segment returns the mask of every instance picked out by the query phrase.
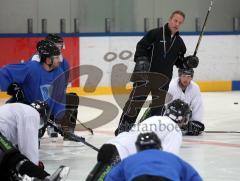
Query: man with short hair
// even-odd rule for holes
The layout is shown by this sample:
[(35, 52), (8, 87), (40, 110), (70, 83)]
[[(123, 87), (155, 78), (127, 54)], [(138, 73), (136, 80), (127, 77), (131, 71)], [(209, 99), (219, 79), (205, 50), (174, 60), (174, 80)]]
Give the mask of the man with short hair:
[(133, 74), (131, 80), (133, 83), (133, 89), (130, 95), (128, 100), (123, 109), (123, 112), (120, 119), (118, 128), (115, 131), (115, 136), (122, 132), (130, 130), (136, 121), (136, 119), (144, 103), (147, 98), (150, 92), (152, 96), (151, 116), (156, 115), (161, 115), (163, 106), (164, 108), (165, 99), (169, 84), (172, 78), (173, 66), (182, 67), (194, 68), (198, 66), (199, 59), (195, 56), (184, 57), (186, 50), (185, 44), (179, 34), (179, 30), (185, 19), (185, 14), (179, 10), (175, 10), (170, 16), (167, 24), (160, 28), (153, 29), (146, 33), (144, 37), (138, 42), (135, 53), (134, 60), (136, 62)]

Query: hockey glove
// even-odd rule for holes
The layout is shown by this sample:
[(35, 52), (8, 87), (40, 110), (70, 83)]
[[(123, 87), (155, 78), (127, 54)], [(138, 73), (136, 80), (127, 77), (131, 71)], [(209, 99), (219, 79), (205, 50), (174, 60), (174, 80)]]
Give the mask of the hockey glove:
[(39, 161), (38, 166), (40, 168), (43, 170), (45, 169), (45, 167), (42, 161)]
[(13, 98), (15, 98), (17, 102), (23, 102), (24, 100), (24, 94), (20, 86), (16, 83), (11, 83), (13, 84), (10, 84), (7, 90), (7, 94), (13, 96)]
[(197, 56), (190, 55), (192, 56), (188, 56), (184, 58), (183, 63), (185, 68), (196, 68), (198, 66), (199, 62), (199, 60)]
[(23, 177), (18, 180), (25, 181), (65, 181), (67, 178), (70, 171), (70, 168), (65, 166), (61, 165), (53, 174), (46, 177), (42, 179), (40, 178), (30, 176), (26, 175), (26, 174), (22, 176)]
[(144, 57), (137, 57), (136, 60), (136, 64), (134, 70), (134, 72), (148, 72), (150, 67), (150, 65), (149, 61), (147, 57), (143, 56)]
[(196, 136), (200, 134), (204, 131), (205, 127), (204, 124), (198, 121), (189, 121), (188, 125), (187, 126), (187, 130), (186, 135), (189, 135)]
[[(150, 68), (150, 64), (148, 58), (144, 56), (142, 57), (137, 57), (135, 61), (136, 63), (134, 68), (133, 73), (130, 80), (133, 82), (135, 82), (141, 80), (147, 80), (147, 74), (145, 73), (148, 73)], [(141, 74), (136, 74), (136, 73), (140, 73)]]

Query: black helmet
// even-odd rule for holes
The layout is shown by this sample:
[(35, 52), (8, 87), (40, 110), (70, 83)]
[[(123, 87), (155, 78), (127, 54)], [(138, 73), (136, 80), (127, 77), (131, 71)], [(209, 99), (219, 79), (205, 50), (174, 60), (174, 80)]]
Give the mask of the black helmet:
[(140, 133), (135, 143), (137, 151), (142, 151), (148, 149), (161, 149), (161, 142), (157, 135), (153, 132), (150, 132), (146, 133)]
[(60, 51), (55, 45), (53, 42), (46, 40), (42, 40), (38, 42), (37, 45), (37, 50), (39, 54), (40, 58), (45, 58), (49, 57), (56, 56), (60, 55)]
[(46, 102), (37, 100), (37, 101), (32, 102), (30, 105), (31, 106), (39, 112), (41, 120), (40, 121), (40, 128), (42, 128), (46, 123), (48, 116), (49, 108), (47, 103)]
[(194, 70), (191, 68), (179, 68), (178, 70), (178, 74), (179, 76), (184, 75), (190, 75), (192, 78), (194, 74)]
[(176, 99), (167, 105), (166, 110), (164, 115), (168, 116), (169, 117), (175, 122), (178, 124), (187, 124), (189, 120), (191, 115), (191, 111), (189, 105), (183, 101), (179, 99)]
[(62, 43), (63, 45), (64, 41), (62, 37), (61, 37), (57, 34), (48, 34), (48, 37), (47, 35), (46, 40), (53, 41), (51, 42), (58, 43)]

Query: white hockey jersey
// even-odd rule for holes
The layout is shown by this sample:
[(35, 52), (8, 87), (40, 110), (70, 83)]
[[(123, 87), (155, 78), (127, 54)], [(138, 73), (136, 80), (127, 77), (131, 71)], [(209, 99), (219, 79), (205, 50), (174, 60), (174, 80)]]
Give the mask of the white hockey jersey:
[(146, 132), (155, 132), (158, 136), (160, 139), (162, 143), (162, 147), (164, 151), (170, 152), (177, 155), (179, 154), (179, 150), (182, 142), (182, 133), (180, 129), (177, 124), (168, 117), (166, 116), (154, 116), (145, 120), (139, 124), (134, 126), (129, 132), (123, 132), (121, 133), (116, 137), (112, 139), (107, 142), (116, 146), (119, 153), (121, 159), (123, 159), (137, 152), (136, 148), (135, 143), (139, 134), (139, 133)]
[(22, 154), (23, 154), (31, 161), (37, 165), (38, 165), (39, 160), (38, 139), (38, 131), (40, 123), (40, 115), (35, 109), (28, 105), (20, 103), (8, 103), (10, 104), (5, 104), (0, 107), (0, 130), (3, 135), (14, 145), (18, 145), (18, 148)]
[[(199, 86), (193, 81), (191, 81), (189, 85), (186, 89), (185, 92), (183, 92), (179, 85), (179, 79), (178, 77), (173, 79), (172, 80), (170, 83), (168, 93), (172, 95), (172, 100), (179, 99), (183, 100), (184, 102), (188, 103), (192, 111), (192, 118), (190, 119), (195, 120), (201, 122), (203, 122), (203, 111), (204, 111), (203, 107), (203, 103), (201, 94)], [(166, 98), (166, 103), (169, 102), (168, 98), (167, 100)]]

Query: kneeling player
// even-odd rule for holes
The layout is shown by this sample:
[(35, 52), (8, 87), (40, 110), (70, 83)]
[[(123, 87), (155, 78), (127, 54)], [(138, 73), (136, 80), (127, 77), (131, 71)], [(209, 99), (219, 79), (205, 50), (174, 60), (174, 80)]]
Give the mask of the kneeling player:
[(154, 116), (147, 119), (138, 125), (136, 125), (128, 132), (122, 132), (116, 137), (109, 141), (101, 147), (97, 158), (98, 162), (97, 164), (90, 174), (87, 180), (89, 181), (95, 180), (106, 175), (106, 174), (111, 168), (114, 165), (119, 161), (137, 152), (135, 145), (135, 142), (139, 133), (144, 132), (155, 132), (162, 141), (162, 146), (163, 150), (176, 154), (178, 154), (182, 141), (182, 133), (180, 128), (188, 124), (189, 117), (191, 112), (189, 107), (189, 105), (178, 99), (172, 102), (167, 106), (166, 111), (164, 116)]

